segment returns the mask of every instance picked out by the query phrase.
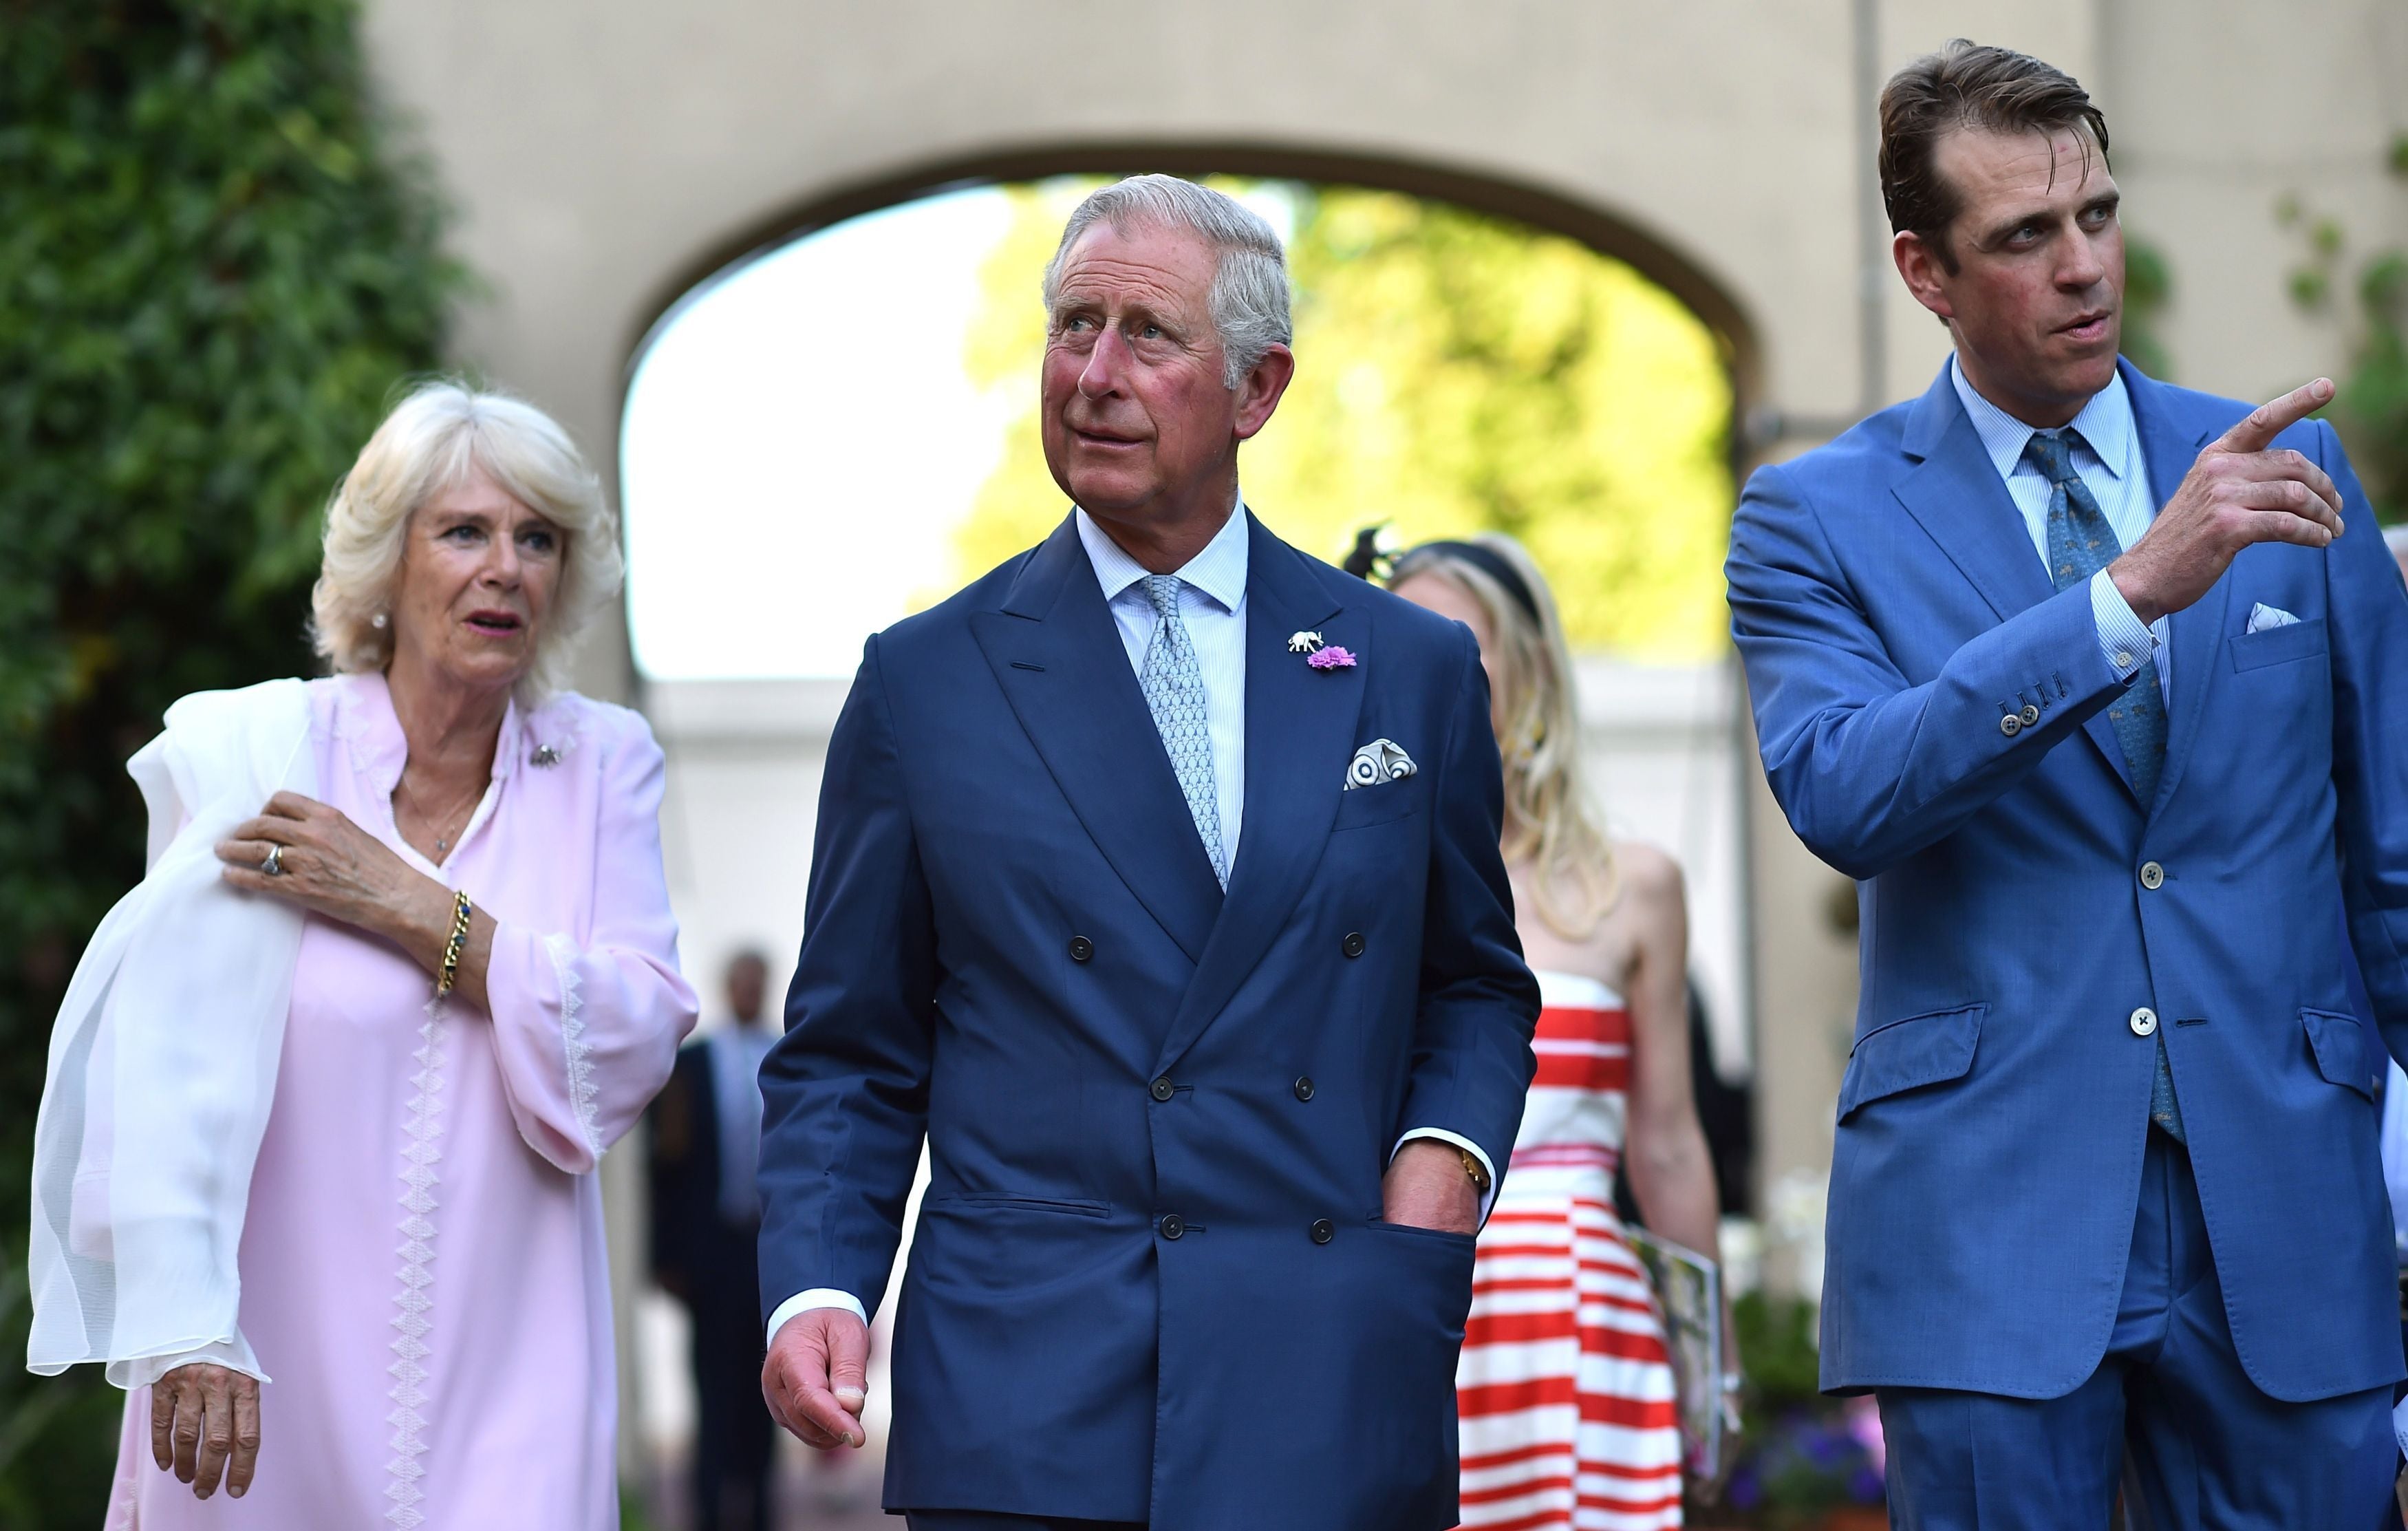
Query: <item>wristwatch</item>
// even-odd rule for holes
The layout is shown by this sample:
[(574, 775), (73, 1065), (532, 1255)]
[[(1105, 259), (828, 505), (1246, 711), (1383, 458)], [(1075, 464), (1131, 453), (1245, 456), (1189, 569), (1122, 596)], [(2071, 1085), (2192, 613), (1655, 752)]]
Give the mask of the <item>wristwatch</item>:
[(1489, 1172), (1476, 1154), (1457, 1145), (1457, 1153), (1469, 1179), (1472, 1181), (1477, 1192), (1484, 1196), (1489, 1192), (1491, 1181)]

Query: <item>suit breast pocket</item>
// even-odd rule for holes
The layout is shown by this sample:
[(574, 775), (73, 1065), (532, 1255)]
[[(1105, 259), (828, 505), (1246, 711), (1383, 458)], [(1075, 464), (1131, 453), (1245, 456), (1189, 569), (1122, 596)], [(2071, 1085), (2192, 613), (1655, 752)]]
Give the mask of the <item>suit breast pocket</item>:
[(1372, 786), (1341, 791), (1331, 826), (1331, 833), (1365, 828), (1412, 817), (1425, 811), (1428, 795), (1427, 776), (1419, 774)]
[(2326, 620), (2318, 618), (2236, 636), (2229, 639), (2232, 669), (2239, 674), (2322, 655), (2328, 651)]

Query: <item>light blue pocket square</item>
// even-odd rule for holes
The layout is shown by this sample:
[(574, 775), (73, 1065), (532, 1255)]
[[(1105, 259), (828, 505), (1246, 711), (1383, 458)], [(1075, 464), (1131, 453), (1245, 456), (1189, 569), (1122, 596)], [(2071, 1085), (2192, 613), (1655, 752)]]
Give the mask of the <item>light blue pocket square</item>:
[(2294, 614), (2281, 608), (2258, 603), (2253, 605), (2245, 630), (2246, 634), (2254, 634), (2276, 628), (2297, 624), (2300, 621)]

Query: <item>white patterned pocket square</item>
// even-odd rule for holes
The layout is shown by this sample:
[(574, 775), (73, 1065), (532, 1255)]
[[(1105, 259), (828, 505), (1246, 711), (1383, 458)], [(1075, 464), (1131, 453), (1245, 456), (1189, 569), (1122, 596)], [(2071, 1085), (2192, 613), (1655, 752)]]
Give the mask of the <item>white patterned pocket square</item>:
[(1346, 770), (1344, 791), (1370, 787), (1412, 777), (1416, 774), (1417, 766), (1403, 748), (1385, 738), (1379, 738), (1359, 748), (1354, 754)]
[(2299, 623), (2300, 619), (2286, 610), (2257, 602), (2252, 608), (2245, 630), (2245, 634), (2253, 634)]

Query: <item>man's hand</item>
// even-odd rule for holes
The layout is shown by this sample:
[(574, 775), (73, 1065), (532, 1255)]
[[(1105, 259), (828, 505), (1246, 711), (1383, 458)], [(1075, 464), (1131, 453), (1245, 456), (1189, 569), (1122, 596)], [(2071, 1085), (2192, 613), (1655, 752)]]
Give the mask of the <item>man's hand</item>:
[(1383, 1180), (1383, 1219), (1389, 1223), (1469, 1236), (1478, 1232), (1479, 1193), (1466, 1170), (1458, 1151), (1452, 1143), (1433, 1138), (1416, 1138), (1403, 1144), (1392, 1160)]
[(867, 1438), (858, 1420), (864, 1406), (868, 1334), (861, 1319), (843, 1308), (809, 1309), (790, 1319), (777, 1331), (768, 1348), (763, 1376), (763, 1393), (773, 1419), (806, 1444), (822, 1450), (861, 1446)]
[(170, 1369), (151, 1389), (151, 1440), (156, 1465), (194, 1488), (196, 1498), (208, 1500), (219, 1486), (221, 1474), (231, 1497), (242, 1497), (252, 1481), (261, 1438), (259, 1382), (252, 1377), (217, 1365), (197, 1362)]
[(2330, 400), (2335, 390), (2329, 379), (2318, 379), (2260, 408), (2201, 451), (2188, 474), (2141, 540), (2108, 567), (2109, 577), (2143, 623), (2195, 604), (2221, 576), (2243, 547), (2276, 540), (2321, 549), (2343, 533), (2341, 494), (2329, 478), (2304, 455), (2291, 450), (2267, 451), (2272, 438)]

